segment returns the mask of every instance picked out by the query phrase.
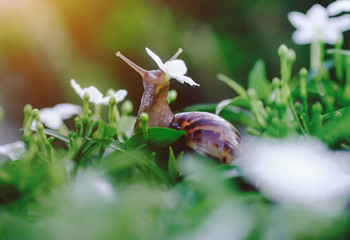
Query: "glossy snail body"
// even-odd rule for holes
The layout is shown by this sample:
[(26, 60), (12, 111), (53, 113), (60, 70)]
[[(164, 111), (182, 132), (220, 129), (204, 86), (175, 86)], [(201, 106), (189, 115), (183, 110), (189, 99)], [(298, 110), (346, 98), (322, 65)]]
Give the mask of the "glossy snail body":
[[(158, 70), (147, 71), (141, 68), (122, 55), (119, 51), (116, 55), (120, 57), (126, 62), (142, 76), (143, 80), (144, 89), (138, 114), (134, 129), (136, 130), (140, 123), (140, 117), (141, 113), (147, 113), (149, 117), (148, 124), (149, 127), (165, 127), (187, 131), (182, 140), (185, 146), (195, 151), (209, 156), (218, 159), (221, 163), (226, 164), (232, 161), (235, 157), (240, 149), (240, 137), (238, 132), (229, 122), (214, 114), (203, 112), (187, 112), (174, 115), (167, 102), (167, 96), (169, 88), (169, 76), (165, 65), (170, 62), (170, 68), (172, 63), (178, 61), (185, 66), (182, 60), (176, 60), (177, 56), (181, 53), (181, 49), (166, 63), (163, 66), (160, 58), (148, 49), (145, 49), (149, 54), (157, 63), (161, 68)], [(180, 81), (184, 80), (192, 85), (198, 85), (190, 78), (173, 74), (175, 78)]]

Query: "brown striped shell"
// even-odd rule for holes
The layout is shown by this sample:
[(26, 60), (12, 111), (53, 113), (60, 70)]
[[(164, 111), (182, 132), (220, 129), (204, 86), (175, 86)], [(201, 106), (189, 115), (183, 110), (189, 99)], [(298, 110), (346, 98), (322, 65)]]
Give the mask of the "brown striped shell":
[(237, 154), (240, 148), (240, 137), (238, 131), (229, 122), (214, 114), (203, 112), (186, 112), (177, 114), (176, 113), (171, 128), (187, 131), (183, 138), (185, 145), (195, 151), (217, 159), (223, 164), (227, 164), (233, 160)]

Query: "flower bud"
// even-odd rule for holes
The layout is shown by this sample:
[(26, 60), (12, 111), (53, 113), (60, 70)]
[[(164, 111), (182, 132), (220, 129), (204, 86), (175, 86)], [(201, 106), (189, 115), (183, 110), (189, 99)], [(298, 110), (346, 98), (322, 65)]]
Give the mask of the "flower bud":
[(44, 129), (44, 127), (42, 123), (37, 123), (36, 126), (36, 130), (37, 128), (38, 132), (42, 132)]
[(32, 118), (35, 119), (39, 116), (39, 110), (35, 108), (35, 109), (32, 110), (31, 113)]
[(278, 54), (280, 57), (284, 56), (288, 53), (288, 49), (286, 45), (284, 44), (282, 44), (278, 49)]
[(32, 110), (33, 109), (31, 105), (30, 104), (26, 104), (24, 107), (24, 113), (30, 113)]
[(167, 99), (168, 103), (169, 104), (175, 101), (176, 100), (178, 95), (176, 90), (170, 90), (168, 93)]
[(131, 101), (129, 100), (125, 100), (127, 101), (124, 101), (121, 107), (122, 116), (123, 115), (128, 115), (132, 113), (133, 109), (133, 105)]
[(85, 101), (89, 101), (90, 95), (88, 92), (85, 92), (83, 96), (83, 100)]
[(306, 78), (308, 74), (308, 72), (306, 68), (302, 68), (301, 70), (300, 68), (299, 75), (301, 78)]
[(278, 88), (280, 86), (280, 82), (279, 78), (275, 77), (274, 79), (273, 77), (272, 84), (274, 88)]
[(111, 96), (109, 99), (108, 104), (109, 102), (110, 107), (112, 107), (116, 104), (116, 100), (114, 96)]
[(148, 114), (143, 112), (142, 114), (141, 112), (140, 119), (142, 122), (147, 122), (149, 118)]
[(296, 55), (294, 50), (293, 49), (289, 49), (286, 56), (288, 60), (294, 62), (296, 58)]
[(256, 99), (257, 97), (257, 93), (255, 89), (251, 88), (249, 88), (247, 92), (248, 97), (252, 99)]

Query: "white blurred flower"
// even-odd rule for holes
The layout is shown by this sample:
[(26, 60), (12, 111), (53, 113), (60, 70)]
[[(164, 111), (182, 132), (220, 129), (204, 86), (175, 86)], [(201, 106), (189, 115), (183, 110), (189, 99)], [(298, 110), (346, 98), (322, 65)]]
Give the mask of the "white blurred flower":
[(187, 68), (183, 60), (181, 60), (177, 59), (168, 61), (163, 64), (162, 60), (154, 53), (150, 50), (151, 49), (146, 48), (146, 51), (151, 58), (156, 62), (159, 67), (166, 74), (166, 78), (168, 82), (171, 78), (173, 78), (182, 83), (186, 82), (192, 86), (199, 86), (199, 84), (195, 83), (190, 77), (184, 76), (187, 72)]
[(53, 129), (57, 129), (62, 125), (63, 121), (63, 120), (68, 119), (74, 115), (82, 112), (82, 107), (77, 105), (66, 103), (61, 103), (63, 104), (58, 104), (51, 108), (44, 108), (39, 111), (40, 121), (44, 124), (49, 128)]
[(339, 210), (350, 195), (350, 170), (349, 163), (350, 153), (333, 152), (327, 149), (324, 145), (317, 141), (312, 139), (297, 138), (299, 139), (279, 140), (261, 140), (252, 145), (241, 165), (243, 174), (265, 194), (280, 203), (294, 204), (313, 208), (319, 210), (330, 211)]
[(348, 0), (339, 0), (334, 2), (329, 5), (328, 4), (327, 10), (330, 16), (336, 15), (342, 12), (346, 12), (350, 11), (350, 1)]
[[(103, 95), (96, 87), (92, 86), (83, 89), (74, 79), (71, 79), (71, 85), (72, 87), (79, 96), (83, 99), (85, 92), (89, 93), (90, 97), (89, 102), (99, 105), (99, 104), (108, 105), (108, 103), (110, 96), (106, 96), (104, 97)], [(123, 89), (117, 91), (112, 95), (116, 98), (116, 103), (118, 103), (124, 100), (125, 96), (127, 95), (127, 91)]]
[(179, 234), (175, 240), (207, 240), (218, 239), (223, 240), (242, 239), (246, 239), (253, 225), (254, 219), (250, 211), (247, 211), (244, 207), (237, 205), (233, 203), (220, 204), (216, 209), (203, 219), (197, 229), (193, 229), (189, 232), (184, 232), (183, 234)]
[(300, 44), (306, 44), (318, 41), (324, 41), (325, 43), (334, 44), (338, 39), (342, 37), (342, 33), (350, 28), (350, 16), (346, 15), (339, 17), (333, 18), (329, 18), (327, 11), (325, 8), (318, 4), (315, 4), (310, 8), (306, 14), (301, 13), (293, 11), (288, 14), (288, 18), (291, 23), (297, 30), (293, 33), (292, 38), (295, 43)]
[(12, 160), (16, 160), (25, 152), (26, 148), (24, 142), (20, 141), (17, 141), (15, 142), (3, 145), (0, 146), (0, 155), (6, 156), (7, 157)]
[(116, 200), (116, 193), (111, 183), (97, 173), (87, 171), (87, 172), (79, 172), (76, 182), (72, 185), (73, 189), (71, 191), (75, 199), (86, 199), (85, 202), (92, 201), (100, 200), (107, 201)]

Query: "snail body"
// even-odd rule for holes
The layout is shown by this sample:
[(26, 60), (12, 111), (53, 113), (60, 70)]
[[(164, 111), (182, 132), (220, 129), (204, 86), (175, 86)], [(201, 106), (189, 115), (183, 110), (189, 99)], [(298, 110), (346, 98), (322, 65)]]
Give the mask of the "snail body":
[[(148, 122), (148, 127), (165, 127), (187, 131), (180, 141), (187, 147), (199, 153), (204, 154), (219, 160), (221, 164), (226, 164), (232, 161), (235, 157), (240, 148), (240, 137), (238, 132), (232, 124), (215, 114), (203, 112), (189, 112), (173, 114), (167, 102), (167, 96), (169, 89), (169, 77), (163, 69), (147, 71), (133, 63), (119, 52), (116, 55), (120, 57), (140, 74), (143, 79), (144, 90), (136, 122), (134, 128), (135, 132), (140, 124), (140, 114), (147, 113), (149, 117)], [(181, 51), (181, 49), (168, 61), (182, 61), (180, 60), (175, 60)], [(149, 53), (153, 59), (154, 57)], [(190, 79), (193, 83), (196, 84)]]

